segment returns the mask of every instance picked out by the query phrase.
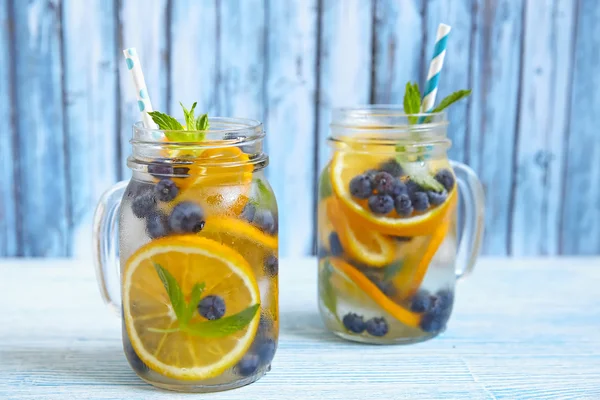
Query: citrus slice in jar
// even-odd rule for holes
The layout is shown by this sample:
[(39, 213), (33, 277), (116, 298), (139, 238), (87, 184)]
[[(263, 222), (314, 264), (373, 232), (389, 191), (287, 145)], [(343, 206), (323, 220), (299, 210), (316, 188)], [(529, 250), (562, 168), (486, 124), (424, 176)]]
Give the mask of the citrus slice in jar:
[(383, 267), (390, 263), (394, 260), (396, 251), (396, 244), (393, 239), (378, 232), (369, 227), (361, 226), (359, 221), (348, 219), (344, 213), (346, 211), (340, 207), (340, 201), (331, 196), (326, 203), (327, 217), (338, 234), (343, 248), (350, 256), (354, 260), (372, 267)]
[[(248, 263), (239, 253), (228, 247), (209, 239), (189, 235), (168, 237), (155, 240), (137, 250), (126, 263), (123, 273), (123, 316), (130, 341), (137, 354), (148, 367), (162, 375), (181, 380), (197, 380), (211, 378), (234, 366), (248, 350), (256, 334), (260, 316), (256, 309), (260, 304), (260, 295), (256, 280)], [(225, 312), (222, 318), (209, 322), (194, 309), (188, 326), (205, 329), (201, 334), (184, 329), (158, 273), (157, 264), (170, 274), (180, 287), (184, 303), (188, 303), (195, 285), (205, 284), (201, 299), (207, 296), (219, 296), (225, 304)], [(245, 323), (231, 321), (245, 312)], [(254, 309), (254, 314), (246, 314)]]
[[(370, 298), (378, 305), (397, 320), (410, 327), (419, 327), (421, 319), (421, 315), (411, 311), (397, 304), (391, 300), (373, 283), (363, 274), (354, 267), (343, 260), (339, 258), (330, 258), (328, 260), (336, 273), (331, 276), (333, 288), (350, 296), (357, 297), (362, 293), (366, 294)], [(359, 293), (353, 295), (357, 290)]]
[(432, 234), (452, 208), (453, 198), (457, 196), (456, 191), (456, 185), (450, 192), (447, 199), (443, 203), (424, 212), (401, 218), (394, 210), (385, 215), (379, 215), (372, 212), (367, 205), (367, 200), (354, 199), (349, 190), (350, 181), (355, 177), (364, 173), (369, 170), (377, 167), (381, 162), (386, 160), (386, 155), (362, 153), (354, 151), (339, 151), (334, 154), (331, 166), (331, 179), (333, 190), (340, 200), (340, 204), (350, 218), (356, 219), (357, 223), (371, 228), (385, 234), (399, 236), (420, 236)]

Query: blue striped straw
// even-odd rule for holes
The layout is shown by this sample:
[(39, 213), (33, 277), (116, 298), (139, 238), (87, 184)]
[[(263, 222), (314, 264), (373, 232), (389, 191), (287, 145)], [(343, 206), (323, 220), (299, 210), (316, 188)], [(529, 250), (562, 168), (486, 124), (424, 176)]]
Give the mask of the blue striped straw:
[[(447, 41), (451, 28), (449, 25), (443, 24), (439, 24), (437, 32), (436, 41), (432, 58), (430, 63), (424, 95), (421, 108), (422, 112), (428, 113), (433, 110), (438, 87), (439, 76), (442, 69), (446, 52)], [(422, 116), (418, 122), (423, 122), (423, 118)]]
[(137, 52), (135, 48), (129, 48), (122, 51), (125, 57), (127, 67), (130, 72), (136, 92), (136, 95), (138, 107), (141, 114), (143, 123), (146, 128), (155, 129), (159, 128), (148, 113), (153, 111), (152, 105), (149, 96), (141, 66)]

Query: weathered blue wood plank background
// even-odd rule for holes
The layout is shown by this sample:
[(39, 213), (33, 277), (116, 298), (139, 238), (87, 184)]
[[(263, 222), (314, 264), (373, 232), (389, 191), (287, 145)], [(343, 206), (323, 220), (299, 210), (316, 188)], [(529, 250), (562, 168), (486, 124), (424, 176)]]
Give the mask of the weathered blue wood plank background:
[(89, 253), (91, 213), (102, 191), (117, 180), (130, 176), (124, 162), (129, 152), (130, 126), (139, 116), (120, 50), (133, 45), (138, 48), (155, 109), (177, 111), (179, 102), (199, 101), (199, 107), (214, 115), (244, 116), (263, 120), (268, 132), (267, 149), (272, 158), (268, 174), (280, 202), (282, 255), (310, 254), (313, 244), (316, 175), (329, 156), (325, 141), (332, 107), (362, 103), (400, 103), (407, 79), (423, 82), (438, 22), (453, 25), (439, 96), (467, 86), (475, 90), (470, 102), (454, 106), (451, 113), (452, 158), (469, 163), (483, 179), (487, 192), (487, 215), (484, 253), (498, 255), (600, 254), (600, 78), (600, 2), (593, 0), (290, 0), (88, 0), (0, 0), (0, 121), (4, 122), (0, 137), (0, 256), (77, 256)]

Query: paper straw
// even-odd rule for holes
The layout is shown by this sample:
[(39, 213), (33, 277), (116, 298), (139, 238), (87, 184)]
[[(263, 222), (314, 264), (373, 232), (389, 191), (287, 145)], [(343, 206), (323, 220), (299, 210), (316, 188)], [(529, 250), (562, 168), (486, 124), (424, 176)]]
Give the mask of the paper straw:
[(147, 128), (154, 129), (158, 129), (158, 126), (154, 122), (148, 113), (153, 111), (152, 105), (149, 96), (141, 66), (137, 52), (135, 48), (129, 48), (124, 50), (123, 51), (127, 67), (131, 74), (136, 92), (136, 96), (139, 110), (141, 111), (143, 125)]
[(446, 52), (447, 39), (451, 29), (450, 25), (443, 24), (439, 24), (437, 32), (436, 41), (432, 58), (430, 63), (429, 68), (422, 105), (422, 112), (429, 112), (433, 109), (437, 92), (440, 72), (442, 68)]

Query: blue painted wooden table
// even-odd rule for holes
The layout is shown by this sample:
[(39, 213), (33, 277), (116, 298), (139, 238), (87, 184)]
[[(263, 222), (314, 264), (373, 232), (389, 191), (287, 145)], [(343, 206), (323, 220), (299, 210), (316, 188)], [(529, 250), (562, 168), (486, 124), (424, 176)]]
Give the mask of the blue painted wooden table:
[(161, 391), (142, 382), (130, 369), (123, 354), (120, 339), (120, 323), (101, 303), (90, 262), (84, 261), (5, 261), (0, 264), (0, 303), (3, 307), (0, 329), (0, 399), (23, 400), (203, 398), (218, 399), (445, 399), (600, 399), (600, 258), (522, 259), (482, 259), (472, 277), (459, 284), (455, 312), (446, 332), (435, 340), (413, 346), (372, 346), (353, 344), (336, 338), (325, 331), (316, 312), (316, 264), (314, 259), (283, 259), (281, 269), (281, 329), (280, 346), (270, 373), (255, 384), (233, 391), (195, 396)]

